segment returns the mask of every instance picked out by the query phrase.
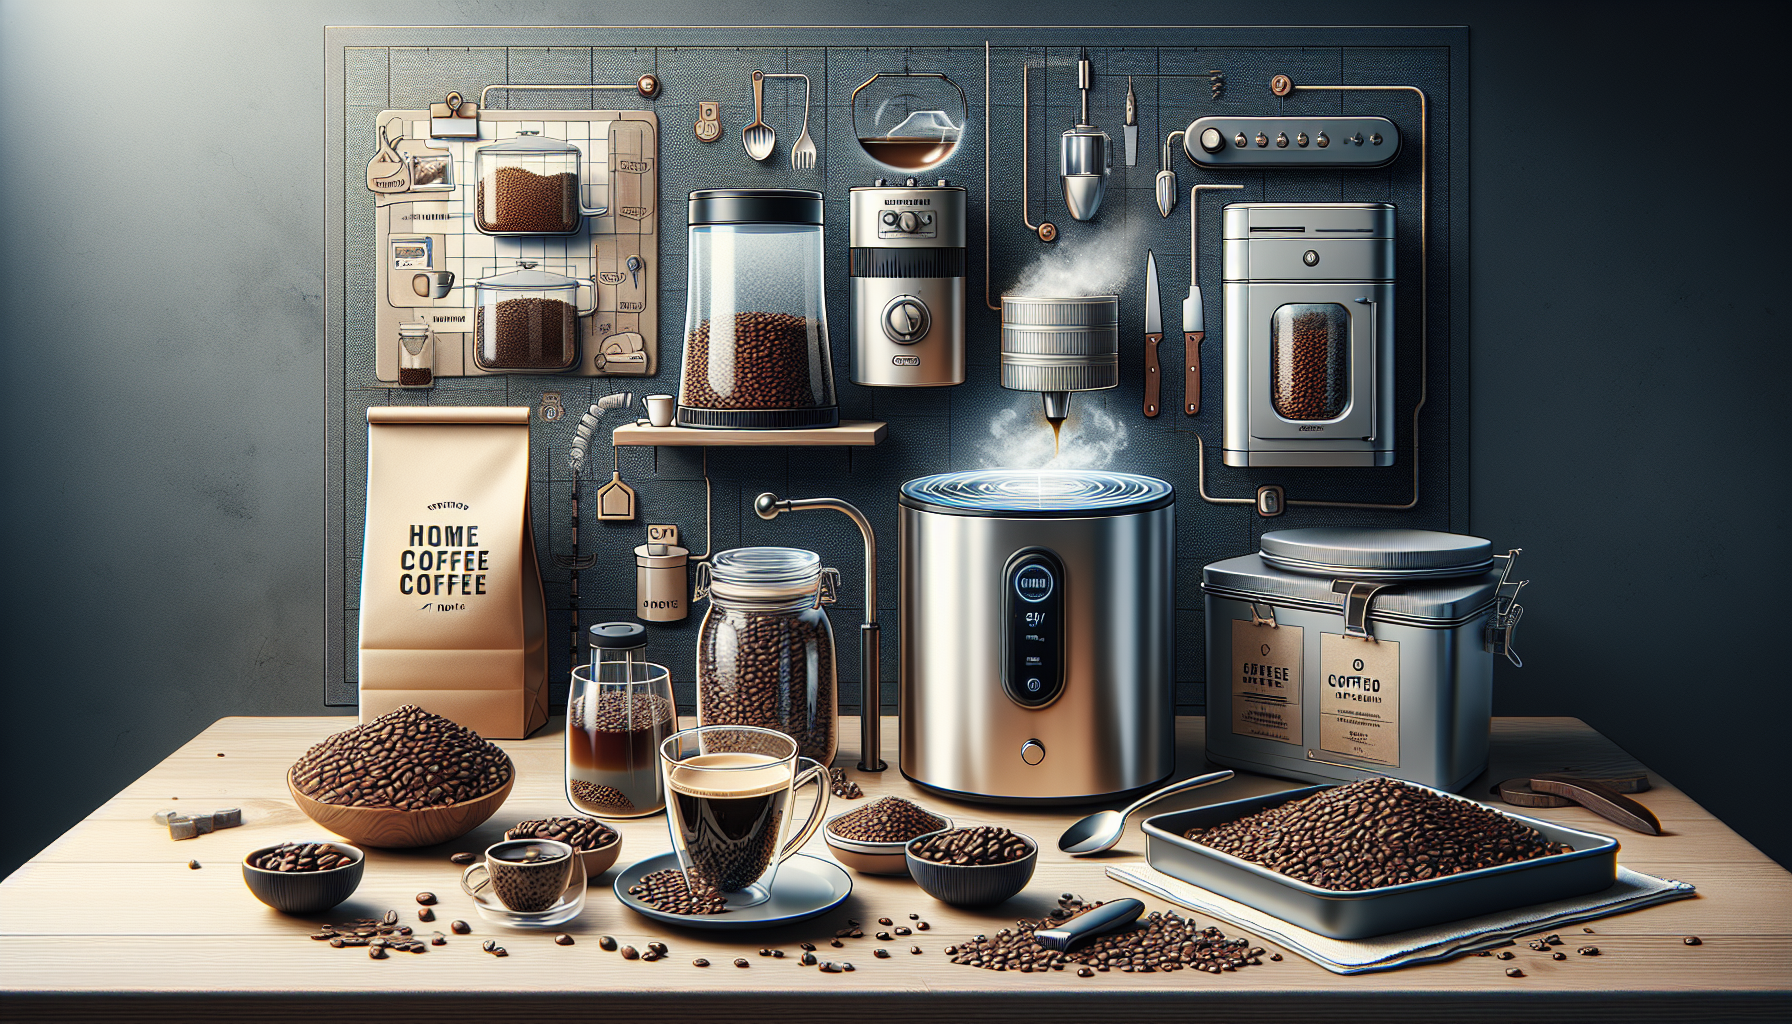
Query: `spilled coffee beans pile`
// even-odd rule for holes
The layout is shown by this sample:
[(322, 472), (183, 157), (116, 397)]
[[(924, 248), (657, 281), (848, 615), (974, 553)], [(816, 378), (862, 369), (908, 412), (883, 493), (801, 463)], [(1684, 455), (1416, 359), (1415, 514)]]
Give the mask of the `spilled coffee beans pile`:
[(1341, 413), (1348, 396), (1347, 340), (1349, 336), (1348, 324), (1335, 322), (1329, 306), (1300, 308), (1290, 316), (1279, 312), (1275, 319), (1276, 341), (1273, 345), (1272, 398), (1274, 407), (1281, 416), (1295, 420), (1323, 420), (1335, 418)]
[(680, 404), (694, 408), (730, 410), (767, 410), (812, 408), (822, 403), (821, 385), (811, 379), (810, 336), (821, 332), (821, 326), (793, 313), (743, 312), (734, 314), (732, 330), (715, 331), (712, 351), (712, 320), (704, 319), (689, 335), (685, 351), (685, 367)]
[(1391, 778), (1365, 779), (1207, 829), (1190, 829), (1186, 838), (1313, 885), (1338, 891), (1355, 891), (1456, 874), (1460, 872), (1558, 854), (1569, 848), (1545, 839), (1539, 832), (1491, 809), (1459, 799), (1440, 796)]
[(289, 774), (296, 788), (310, 798), (326, 804), (408, 810), (455, 805), (494, 792), (513, 777), (513, 767), (507, 754), (475, 733), (415, 705), (405, 705), (366, 723), (333, 735), (305, 752)]
[(286, 843), (272, 849), (249, 861), (251, 866), (269, 871), (294, 872), (323, 871), (353, 863), (353, 856), (329, 843), (313, 844)]
[(636, 885), (630, 887), (628, 892), (643, 903), (663, 912), (682, 915), (712, 915), (726, 912), (726, 898), (714, 889), (694, 892), (689, 889), (684, 871), (675, 868), (646, 874)]
[(476, 217), (479, 230), (490, 232), (570, 233), (579, 226), (578, 177), (571, 172), (542, 176), (520, 167), (506, 166), (481, 179), (476, 188)]
[(477, 306), (475, 312), (476, 361), (486, 368), (513, 369), (564, 369), (576, 359), (576, 308), (561, 300), (541, 297), (525, 297), (499, 301), (496, 305), (495, 326), (488, 325), (486, 304)]
[(918, 836), (943, 829), (945, 822), (912, 802), (898, 797), (885, 797), (873, 803), (840, 816), (828, 825), (830, 832), (839, 838), (864, 842), (906, 842)]
[(833, 759), (836, 747), (835, 676), (833, 643), (825, 620), (806, 621), (781, 614), (761, 614), (732, 610), (706, 616), (698, 640), (698, 678), (699, 724), (754, 726), (783, 732), (798, 743), (800, 755), (825, 764)]
[(992, 865), (1009, 863), (1023, 859), (1032, 852), (1032, 846), (1026, 839), (1006, 828), (993, 826), (979, 826), (941, 832), (914, 843), (910, 849), (917, 858), (949, 865)]
[(617, 832), (594, 818), (569, 816), (523, 821), (505, 832), (506, 839), (546, 839), (565, 843), (576, 851), (587, 852), (607, 846), (617, 840)]
[(862, 790), (856, 783), (849, 780), (844, 769), (840, 768), (828, 768), (831, 793), (833, 797), (848, 799), (861, 799), (864, 795)]
[(1152, 912), (1126, 930), (1101, 936), (1070, 952), (1047, 949), (1034, 940), (1035, 931), (1059, 927), (1079, 914), (1103, 905), (1084, 902), (1081, 897), (1065, 893), (1050, 916), (1037, 921), (1023, 920), (991, 937), (979, 935), (972, 941), (945, 949), (953, 962), (989, 970), (1028, 973), (1076, 968), (1079, 978), (1107, 972), (1150, 973), (1193, 970), (1216, 974), (1262, 964), (1265, 951), (1242, 938), (1229, 940), (1217, 927), (1198, 928), (1194, 921), (1176, 914)]
[(413, 930), (408, 926), (398, 924), (397, 911), (388, 911), (383, 918), (359, 918), (343, 924), (325, 924), (308, 938), (317, 941), (326, 941), (332, 948), (350, 948), (367, 947), (371, 959), (387, 959), (388, 950), (395, 952), (425, 953), (430, 945), (446, 945), (446, 936), (436, 931), (427, 944), (421, 939), (413, 936)]

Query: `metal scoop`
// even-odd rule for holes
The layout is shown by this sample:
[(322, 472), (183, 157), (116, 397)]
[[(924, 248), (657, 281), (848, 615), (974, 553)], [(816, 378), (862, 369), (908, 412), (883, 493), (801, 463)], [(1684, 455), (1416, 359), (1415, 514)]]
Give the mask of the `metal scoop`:
[(1148, 794), (1121, 811), (1104, 810), (1080, 819), (1067, 829), (1058, 842), (1060, 850), (1075, 856), (1083, 856), (1104, 851), (1114, 846), (1124, 835), (1126, 818), (1133, 812), (1161, 799), (1182, 792), (1229, 780), (1235, 775), (1230, 769), (1216, 772), (1175, 783)]
[(763, 121), (764, 73), (756, 69), (752, 74), (752, 84), (755, 106), (755, 120), (742, 130), (742, 142), (747, 155), (757, 161), (763, 161), (771, 155), (775, 146), (776, 138), (775, 131)]

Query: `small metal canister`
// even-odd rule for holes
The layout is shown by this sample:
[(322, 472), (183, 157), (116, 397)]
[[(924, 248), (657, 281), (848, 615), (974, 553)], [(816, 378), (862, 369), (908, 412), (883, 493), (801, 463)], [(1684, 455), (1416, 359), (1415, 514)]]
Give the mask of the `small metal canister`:
[(688, 615), (688, 591), (687, 578), (688, 548), (660, 543), (647, 543), (634, 548), (637, 570), (637, 617), (645, 621), (658, 622), (682, 621)]
[(1208, 759), (1217, 764), (1295, 779), (1326, 782), (1385, 775), (1445, 790), (1458, 791), (1486, 769), (1494, 659), (1501, 655), (1521, 666), (1511, 641), (1522, 609), (1515, 599), (1524, 582), (1510, 579), (1520, 548), (1498, 557), (1484, 539), (1422, 530), (1344, 528), (1276, 531), (1263, 535), (1260, 552), (1205, 566), (1208, 701), (1206, 740)]

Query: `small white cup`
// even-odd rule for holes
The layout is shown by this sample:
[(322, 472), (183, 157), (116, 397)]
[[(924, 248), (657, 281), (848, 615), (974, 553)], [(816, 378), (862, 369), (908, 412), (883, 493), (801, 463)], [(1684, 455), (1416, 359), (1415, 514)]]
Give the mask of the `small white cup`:
[(649, 423), (655, 427), (666, 427), (671, 425), (674, 417), (675, 403), (674, 395), (646, 395), (643, 401), (647, 411)]

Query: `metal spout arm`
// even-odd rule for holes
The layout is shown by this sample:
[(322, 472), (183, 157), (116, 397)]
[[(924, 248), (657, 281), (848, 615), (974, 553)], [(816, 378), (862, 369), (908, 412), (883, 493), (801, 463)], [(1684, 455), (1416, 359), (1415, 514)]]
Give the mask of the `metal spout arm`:
[(771, 492), (759, 494), (754, 502), (754, 510), (759, 517), (768, 521), (785, 512), (824, 509), (840, 512), (852, 520), (862, 534), (865, 547), (865, 621), (861, 628), (861, 691), (860, 695), (861, 747), (859, 770), (873, 772), (885, 771), (887, 766), (881, 757), (881, 731), (880, 628), (877, 622), (877, 562), (875, 534), (866, 516), (850, 502), (833, 498), (781, 499)]

